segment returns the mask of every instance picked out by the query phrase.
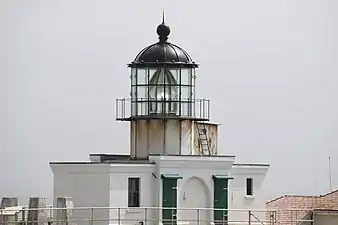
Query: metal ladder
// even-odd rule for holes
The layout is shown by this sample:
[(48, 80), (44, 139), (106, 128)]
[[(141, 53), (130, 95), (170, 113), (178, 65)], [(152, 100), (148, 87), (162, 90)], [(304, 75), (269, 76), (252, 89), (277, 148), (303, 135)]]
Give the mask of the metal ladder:
[(211, 155), (211, 153), (208, 138), (206, 130), (205, 125), (204, 123), (197, 123), (197, 126), (199, 141), (200, 146), (202, 155)]

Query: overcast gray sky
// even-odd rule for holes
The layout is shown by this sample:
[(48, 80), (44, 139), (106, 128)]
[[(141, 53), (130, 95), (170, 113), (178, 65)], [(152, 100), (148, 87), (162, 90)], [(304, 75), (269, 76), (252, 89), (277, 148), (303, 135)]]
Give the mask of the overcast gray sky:
[(263, 187), (268, 198), (284, 194), (320, 194), (329, 191), (328, 156), (332, 155), (333, 187), (338, 188), (338, 0), (269, 0), (169, 1), (57, 0), (0, 0), (0, 88), (1, 92), (0, 131), (0, 196), (17, 195), (24, 201), (29, 195), (52, 197), (52, 174), (47, 162), (62, 160), (86, 160), (89, 153), (128, 153), (129, 144), (128, 140), (129, 128), (128, 123), (115, 122), (114, 107), (115, 99), (129, 95), (129, 73), (126, 66), (143, 47), (157, 41), (156, 27), (161, 21), (162, 8), (165, 8), (167, 22), (171, 28), (170, 41), (185, 48), (201, 66), (198, 72), (197, 96), (212, 99), (212, 121), (221, 123), (219, 151), (224, 154), (235, 154), (238, 162), (262, 162), (272, 164)]

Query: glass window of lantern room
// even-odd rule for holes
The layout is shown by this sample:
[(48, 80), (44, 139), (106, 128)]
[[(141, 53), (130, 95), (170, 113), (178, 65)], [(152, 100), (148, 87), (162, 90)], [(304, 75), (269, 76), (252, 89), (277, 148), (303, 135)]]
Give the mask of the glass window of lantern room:
[(180, 95), (180, 112), (181, 116), (185, 116), (189, 117), (192, 116), (192, 105), (193, 107), (192, 100), (193, 100), (192, 97), (193, 90), (192, 83), (192, 68), (183, 68), (182, 67), (180, 76), (181, 80), (181, 85), (180, 90), (181, 88)]
[(180, 84), (183, 85), (191, 85), (192, 83), (192, 68), (182, 68), (181, 71), (181, 79)]
[(148, 69), (146, 68), (138, 68), (137, 71), (137, 85), (144, 85), (148, 84)]
[(192, 87), (191, 91), (192, 105), (192, 116), (196, 116), (196, 104), (195, 106), (196, 100), (195, 91), (196, 75), (196, 70), (194, 67), (192, 70)]
[(131, 68), (131, 76), (130, 74), (131, 82), (131, 88), (130, 92), (131, 102), (131, 115), (133, 116), (137, 115), (136, 107), (137, 103), (136, 104), (137, 98), (136, 88), (137, 78), (137, 69), (135, 68)]
[(131, 81), (131, 85), (136, 85), (137, 79), (136, 75), (137, 77), (137, 69), (135, 68), (131, 68), (131, 76), (130, 74)]
[(136, 99), (137, 103), (136, 107), (137, 115), (148, 115), (148, 81), (149, 73), (148, 68), (138, 68), (137, 70), (137, 74), (136, 91), (137, 95)]
[(170, 68), (170, 70), (169, 70), (172, 76), (173, 81), (169, 83), (171, 90), (170, 100), (173, 101), (179, 101), (180, 95), (179, 97), (180, 89), (180, 69), (178, 68)]
[(196, 73), (196, 69), (194, 69), (196, 68), (192, 69), (192, 88), (193, 86), (192, 93), (193, 99), (195, 99), (195, 92), (194, 88), (195, 90), (196, 77), (197, 77)]

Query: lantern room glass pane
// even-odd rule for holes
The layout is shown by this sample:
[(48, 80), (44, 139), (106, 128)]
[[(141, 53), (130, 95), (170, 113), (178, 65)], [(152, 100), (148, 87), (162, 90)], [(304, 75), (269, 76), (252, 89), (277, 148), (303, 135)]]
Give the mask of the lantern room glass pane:
[(135, 68), (131, 68), (131, 76), (130, 74), (131, 81), (131, 85), (136, 85), (136, 83), (137, 69)]
[(136, 109), (137, 103), (135, 102), (131, 102), (131, 115), (133, 116), (137, 115), (137, 113)]
[(178, 68), (170, 68), (170, 71), (176, 82), (176, 84), (180, 84), (180, 69)]
[(137, 115), (146, 115), (150, 114), (148, 112), (148, 102), (138, 102), (137, 105)]
[(137, 86), (137, 101), (144, 101), (148, 100), (148, 86)]
[(137, 71), (137, 84), (140, 85), (148, 84), (148, 69), (138, 68)]
[(192, 83), (192, 69), (190, 68), (182, 68), (181, 71), (181, 85), (191, 85)]
[(137, 99), (137, 91), (136, 86), (132, 86), (131, 88), (131, 92), (130, 93), (131, 99), (132, 101), (136, 101)]
[(197, 77), (196, 73), (196, 69), (194, 68), (192, 71), (192, 85), (195, 86), (196, 78)]
[(191, 88), (192, 90), (191, 86), (182, 86), (181, 89), (181, 101), (191, 101), (192, 99), (192, 92)]
[(191, 107), (192, 106), (191, 103), (187, 102), (181, 102), (181, 116), (188, 117), (192, 115), (191, 110), (192, 112)]

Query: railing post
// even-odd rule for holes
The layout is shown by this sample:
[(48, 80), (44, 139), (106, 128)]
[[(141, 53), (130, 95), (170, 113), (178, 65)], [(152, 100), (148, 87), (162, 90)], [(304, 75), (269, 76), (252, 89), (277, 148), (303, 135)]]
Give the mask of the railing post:
[(203, 101), (203, 118), (207, 117), (206, 116), (205, 107), (205, 99), (203, 99), (202, 103)]
[(119, 207), (118, 210), (118, 224), (120, 225), (121, 223), (120, 213), (121, 209)]
[(124, 119), (126, 115), (125, 114), (125, 109), (126, 99), (124, 99), (123, 104), (123, 117)]
[(201, 224), (200, 223), (200, 219), (198, 218), (200, 218), (199, 214), (200, 216), (200, 209), (197, 209), (197, 225)]
[(249, 216), (248, 220), (248, 224), (251, 225), (251, 210), (248, 211)]
[(119, 104), (118, 105), (119, 101), (120, 100), (116, 99), (115, 108), (115, 115), (116, 113), (115, 117), (118, 118), (119, 118), (118, 108)]
[(208, 119), (210, 119), (210, 100), (208, 100), (207, 104), (208, 102)]
[(202, 113), (202, 100), (200, 98), (200, 105), (199, 103), (200, 107), (200, 117), (203, 118)]
[(147, 225), (147, 208), (145, 208), (145, 212), (144, 219), (145, 225)]
[(91, 214), (90, 225), (93, 225), (94, 223), (94, 208), (91, 208)]
[(23, 224), (26, 224), (27, 220), (26, 222), (26, 209), (23, 208), (22, 213), (22, 217), (21, 218), (23, 219), (21, 219), (23, 222)]

